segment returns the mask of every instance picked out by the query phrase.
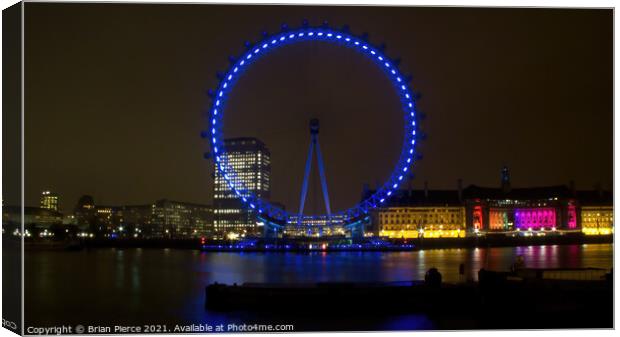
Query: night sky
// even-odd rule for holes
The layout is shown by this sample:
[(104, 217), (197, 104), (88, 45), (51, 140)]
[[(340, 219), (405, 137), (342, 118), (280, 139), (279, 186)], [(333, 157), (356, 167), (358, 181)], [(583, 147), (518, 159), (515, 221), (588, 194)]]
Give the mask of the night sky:
[[(572, 178), (579, 189), (591, 189), (596, 182), (609, 189), (613, 178), (613, 15), (611, 10), (417, 8), (170, 5), (51, 4), (26, 3), (25, 23), (25, 141), (26, 204), (37, 205), (40, 191), (48, 188), (60, 194), (62, 211), (71, 211), (81, 194), (92, 194), (99, 205), (146, 204), (161, 198), (211, 204), (213, 167), (211, 161), (202, 158), (209, 145), (198, 136), (206, 123), (202, 112), (210, 101), (204, 92), (217, 86), (216, 72), (228, 68), (228, 56), (242, 53), (244, 40), (257, 41), (262, 30), (276, 33), (283, 22), (296, 27), (304, 19), (317, 26), (324, 20), (337, 27), (348, 24), (355, 35), (368, 31), (371, 44), (386, 43), (388, 56), (402, 59), (401, 71), (413, 75), (412, 87), (423, 95), (417, 107), (427, 115), (420, 127), (429, 137), (417, 148), (425, 157), (415, 165), (413, 187), (420, 188), (427, 179), (430, 188), (453, 189), (460, 177), (466, 185), (498, 186), (500, 167), (510, 166), (513, 186), (568, 184)], [(256, 136), (265, 142), (272, 152), (272, 200), (284, 203), (288, 209), (297, 209), (306, 152), (309, 144), (308, 119), (318, 117), (321, 121), (320, 142), (324, 155), (333, 209), (340, 210), (358, 202), (364, 182), (373, 187), (387, 179), (400, 153), (403, 119), (397, 96), (382, 72), (364, 57), (351, 50), (319, 42), (307, 42), (276, 50), (253, 65), (233, 90), (225, 114), (225, 137)], [(306, 210), (322, 212), (318, 180), (314, 176)], [(5, 204), (18, 203), (7, 194)]]

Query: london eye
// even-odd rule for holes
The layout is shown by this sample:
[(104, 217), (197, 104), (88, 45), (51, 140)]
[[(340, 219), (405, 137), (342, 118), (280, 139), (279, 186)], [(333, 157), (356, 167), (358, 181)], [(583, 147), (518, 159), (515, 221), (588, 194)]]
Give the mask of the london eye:
[[(348, 28), (334, 29), (325, 24), (321, 26), (310, 26), (305, 22), (301, 27), (293, 28), (283, 25), (281, 31), (271, 35), (264, 33), (262, 40), (253, 44), (246, 43), (247, 50), (239, 57), (231, 60), (229, 68), (220, 77), (219, 84), (215, 90), (210, 91), (211, 102), (208, 112), (208, 127), (202, 134), (203, 138), (207, 138), (211, 146), (211, 156), (219, 173), (225, 180), (230, 190), (235, 193), (245, 206), (255, 211), (264, 218), (272, 219), (283, 226), (302, 226), (302, 219), (311, 218), (327, 219), (327, 223), (336, 218), (345, 226), (360, 223), (359, 219), (367, 215), (372, 208), (380, 207), (397, 191), (399, 187), (408, 177), (416, 158), (417, 123), (416, 98), (409, 84), (411, 78), (402, 74), (399, 68), (399, 61), (389, 58), (384, 52), (383, 47), (371, 44), (365, 36), (357, 36), (349, 32)], [(290, 45), (310, 41), (319, 41), (333, 44), (354, 50), (359, 54), (371, 60), (389, 79), (400, 100), (403, 116), (404, 140), (397, 163), (389, 177), (373, 194), (360, 202), (344, 210), (332, 213), (330, 207), (325, 176), (318, 139), (318, 120), (311, 121), (310, 130), (312, 139), (308, 156), (301, 193), (300, 207), (298, 212), (291, 213), (258, 197), (247, 188), (242, 179), (237, 179), (237, 173), (227, 161), (226, 150), (224, 146), (223, 119), (228, 99), (238, 79), (259, 59), (268, 56), (271, 51)], [(316, 151), (327, 214), (303, 215), (304, 204), (312, 155)]]

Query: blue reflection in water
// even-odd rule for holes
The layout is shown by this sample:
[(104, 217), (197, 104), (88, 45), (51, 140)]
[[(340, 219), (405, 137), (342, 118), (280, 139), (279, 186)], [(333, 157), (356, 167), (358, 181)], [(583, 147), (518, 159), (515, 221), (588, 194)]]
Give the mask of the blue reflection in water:
[[(221, 313), (205, 311), (205, 286), (214, 282), (229, 284), (251, 282), (285, 283), (346, 282), (391, 282), (421, 280), (430, 267), (438, 268), (446, 282), (460, 282), (459, 264), (465, 264), (466, 278), (477, 279), (478, 269), (507, 270), (518, 255), (524, 255), (526, 267), (589, 267), (612, 268), (613, 244), (588, 245), (512, 247), (464, 249), (445, 249), (405, 252), (344, 252), (330, 253), (318, 252), (306, 254), (288, 253), (203, 253), (191, 250), (157, 249), (96, 249), (77, 252), (56, 252), (28, 251), (25, 258), (26, 286), (25, 310), (29, 325), (65, 324), (134, 323), (154, 324), (161, 322), (185, 324), (200, 323), (220, 324), (253, 322), (258, 323), (273, 322), (279, 318), (262, 313), (243, 312)], [(325, 317), (303, 322), (304, 326), (334, 330), (369, 329), (431, 329), (432, 321), (424, 315), (386, 316), (369, 322), (365, 319), (334, 320)], [(368, 312), (372, 315), (372, 303)]]

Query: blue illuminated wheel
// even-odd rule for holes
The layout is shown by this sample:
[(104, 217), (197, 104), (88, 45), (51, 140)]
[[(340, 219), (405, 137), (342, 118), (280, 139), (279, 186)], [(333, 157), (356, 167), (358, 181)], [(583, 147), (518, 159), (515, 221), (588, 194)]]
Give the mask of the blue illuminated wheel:
[(287, 221), (290, 216), (299, 216), (295, 214), (289, 214), (285, 211), (257, 197), (247, 189), (241, 179), (233, 179), (237, 174), (233, 168), (227, 164), (223, 140), (222, 122), (227, 99), (236, 82), (253, 62), (266, 55), (273, 50), (290, 44), (311, 41), (320, 41), (335, 44), (352, 49), (369, 58), (386, 74), (391, 81), (401, 100), (404, 117), (405, 141), (397, 164), (388, 181), (372, 195), (363, 201), (346, 210), (331, 214), (332, 217), (338, 216), (343, 218), (346, 224), (352, 222), (385, 202), (395, 191), (405, 179), (415, 159), (416, 131), (416, 104), (413, 94), (408, 84), (408, 79), (399, 71), (397, 62), (390, 59), (383, 53), (382, 49), (368, 43), (365, 38), (352, 35), (346, 31), (341, 31), (325, 27), (303, 27), (295, 29), (289, 29), (284, 25), (282, 32), (269, 36), (265, 34), (264, 39), (253, 45), (248, 45), (248, 50), (237, 59), (232, 62), (230, 67), (222, 77), (217, 89), (211, 95), (213, 100), (209, 112), (209, 126), (202, 136), (210, 139), (213, 159), (219, 172), (229, 186), (249, 208), (253, 209), (265, 216), (282, 221)]

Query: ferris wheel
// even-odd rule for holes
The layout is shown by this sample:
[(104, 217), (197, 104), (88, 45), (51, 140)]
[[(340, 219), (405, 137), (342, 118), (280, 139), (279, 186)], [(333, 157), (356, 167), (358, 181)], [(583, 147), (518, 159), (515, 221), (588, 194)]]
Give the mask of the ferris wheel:
[[(400, 100), (403, 115), (404, 140), (398, 161), (387, 181), (371, 195), (362, 201), (342, 211), (331, 214), (318, 143), (313, 139), (310, 150), (312, 156), (312, 144), (316, 145), (327, 213), (322, 215), (314, 215), (314, 217), (339, 218), (345, 225), (358, 222), (360, 218), (367, 215), (371, 209), (382, 206), (397, 191), (399, 187), (408, 177), (416, 159), (416, 142), (419, 137), (417, 130), (416, 96), (409, 86), (410, 76), (403, 75), (399, 69), (399, 61), (390, 58), (384, 54), (383, 48), (369, 43), (366, 35), (358, 36), (351, 34), (346, 26), (342, 29), (331, 28), (326, 24), (319, 26), (310, 26), (305, 22), (301, 27), (293, 28), (283, 25), (281, 31), (272, 35), (263, 32), (263, 39), (254, 44), (246, 43), (247, 50), (239, 57), (231, 60), (231, 65), (224, 74), (219, 76), (220, 80), (216, 90), (211, 91), (210, 95), (212, 99), (209, 109), (208, 127), (202, 134), (203, 138), (208, 138), (211, 146), (211, 154), (218, 172), (223, 177), (231, 191), (236, 194), (245, 206), (255, 211), (261, 216), (283, 224), (300, 223), (299, 219), (303, 218), (303, 204), (307, 187), (308, 161), (302, 192), (301, 206), (298, 213), (291, 213), (257, 196), (248, 189), (242, 179), (237, 179), (237, 173), (229, 163), (224, 145), (223, 120), (227, 101), (237, 81), (257, 60), (268, 56), (271, 51), (294, 44), (312, 41), (319, 41), (336, 45), (354, 50), (364, 57), (369, 58), (389, 79)], [(311, 133), (318, 134), (318, 121), (311, 121)]]

